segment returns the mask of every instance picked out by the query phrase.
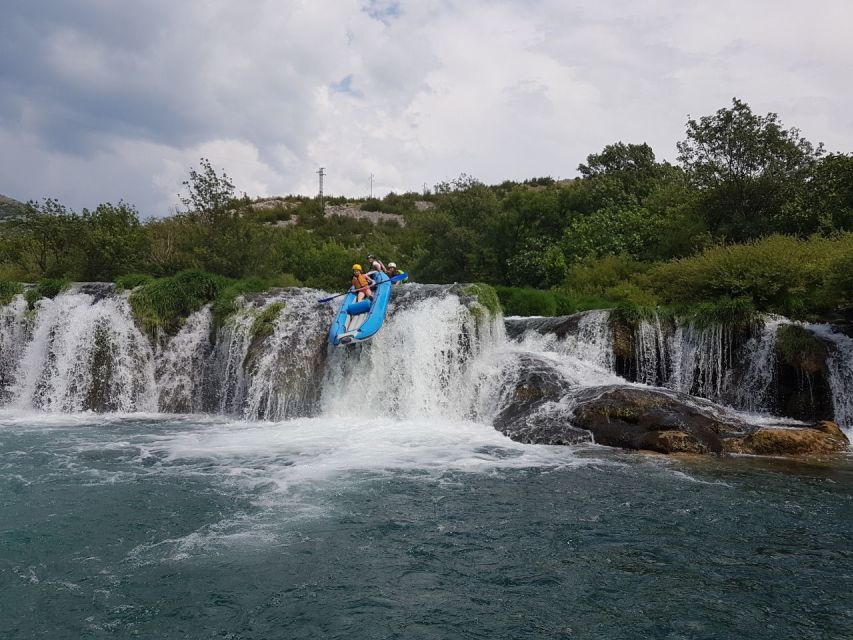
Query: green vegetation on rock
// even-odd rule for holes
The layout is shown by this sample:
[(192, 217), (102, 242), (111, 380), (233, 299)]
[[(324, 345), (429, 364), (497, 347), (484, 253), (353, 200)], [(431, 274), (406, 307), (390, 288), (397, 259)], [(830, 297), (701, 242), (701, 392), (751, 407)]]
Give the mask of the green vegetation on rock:
[(500, 314), (502, 310), (498, 295), (494, 287), (483, 283), (473, 283), (463, 288), (462, 294), (475, 298), (480, 305), (487, 310), (491, 316), (496, 316)]
[(171, 335), (177, 332), (185, 319), (191, 314), (216, 299), (228, 283), (228, 279), (199, 270), (188, 270), (179, 273), (172, 277), (155, 280), (145, 284), (131, 293), (130, 304), (135, 317), (143, 329), (152, 335), (161, 332)]
[(262, 340), (274, 333), (276, 321), (280, 313), (285, 306), (284, 302), (278, 302), (269, 305), (260, 312), (253, 322), (251, 329), (252, 340)]
[(32, 309), (37, 301), (44, 298), (53, 299), (70, 285), (69, 281), (62, 279), (58, 279), (46, 278), (39, 281), (24, 294), (30, 308)]
[(0, 281), (0, 306), (8, 305), (13, 299), (17, 295), (23, 292), (23, 284), (16, 282), (4, 281)]

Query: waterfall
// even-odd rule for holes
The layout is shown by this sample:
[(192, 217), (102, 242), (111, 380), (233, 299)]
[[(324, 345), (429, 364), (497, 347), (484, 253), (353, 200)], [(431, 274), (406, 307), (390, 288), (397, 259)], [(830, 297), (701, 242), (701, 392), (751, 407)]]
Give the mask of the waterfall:
[[(316, 290), (299, 290), (294, 294), (267, 304), (285, 304), (276, 319), (273, 334), (260, 343), (256, 335), (249, 346), (244, 364), (247, 378), (244, 417), (248, 419), (281, 419), (314, 414), (317, 409), (326, 357), (328, 328), (332, 318), (331, 308), (326, 305), (318, 308)], [(261, 347), (255, 356), (252, 352), (253, 344)]]
[(9, 401), (11, 396), (10, 386), (14, 383), (16, 370), (25, 345), (29, 324), (27, 316), (28, 305), (22, 295), (16, 295), (8, 305), (0, 307), (0, 404)]
[(176, 336), (172, 338), (157, 356), (157, 389), (159, 393), (158, 404), (160, 411), (169, 412), (197, 412), (203, 409), (202, 383), (204, 362), (211, 348), (210, 339), (212, 316), (209, 304), (199, 311), (191, 315)]
[(667, 345), (660, 318), (658, 313), (654, 313), (653, 318), (643, 318), (638, 324), (634, 333), (634, 357), (637, 381), (651, 386), (664, 384), (669, 376), (669, 366), (670, 360)]
[(835, 418), (835, 422), (846, 431), (848, 436), (853, 436), (853, 339), (841, 333), (834, 331), (831, 326), (823, 324), (808, 324), (803, 325), (817, 336), (831, 344), (827, 360), (828, 377), (832, 395), (832, 399)]
[(613, 371), (613, 339), (609, 321), (609, 311), (597, 310), (583, 313), (578, 323), (578, 328), (575, 334), (569, 335), (560, 343), (559, 352), (571, 356), (607, 371)]
[[(239, 300), (240, 307), (218, 332), (215, 345), (204, 366), (205, 388), (203, 406), (210, 412), (234, 415), (249, 419), (284, 419), (290, 417), (312, 415), (317, 411), (322, 378), (325, 367), (327, 334), (334, 308), (327, 305), (317, 305), (317, 297), (323, 293), (308, 289), (289, 289), (249, 301)], [(275, 312), (264, 333), (258, 325), (263, 313)]]
[(698, 327), (691, 322), (686, 325), (678, 324), (670, 342), (670, 349), (672, 366), (671, 373), (667, 386), (675, 390), (720, 402), (725, 402), (730, 390), (733, 362), (733, 337), (730, 329), (720, 324), (714, 324), (708, 327)]
[(350, 349), (335, 349), (330, 359), (324, 384), (323, 405), (326, 412), (342, 415), (391, 415), (403, 417), (430, 416), (464, 417), (473, 414), (472, 401), (477, 380), (473, 364), (497, 344), (505, 342), (499, 318), (492, 318), (481, 308), (477, 314), (461, 303), (455, 294), (446, 291), (440, 298), (430, 297), (403, 306), (390, 315), (380, 334), (369, 343)]
[(774, 409), (777, 362), (776, 345), (778, 328), (791, 322), (781, 316), (767, 316), (763, 320), (760, 332), (756, 335), (751, 336), (744, 346), (742, 358), (744, 368), (734, 394), (734, 405), (738, 408), (753, 412), (771, 413)]
[[(573, 393), (584, 387), (631, 383), (661, 386), (754, 412), (799, 411), (791, 401), (803, 402), (784, 390), (776, 354), (776, 332), (788, 319), (768, 315), (748, 337), (718, 325), (705, 326), (675, 322), (657, 313), (639, 321), (629, 330), (611, 325), (610, 311), (589, 311), (559, 318), (512, 318), (505, 324), (514, 341), (508, 341), (503, 323), (457, 285), (408, 285), (395, 289), (383, 329), (370, 342), (335, 348), (328, 346), (327, 332), (337, 306), (316, 304), (322, 292), (301, 288), (279, 289), (237, 300), (238, 309), (216, 328), (210, 306), (192, 313), (174, 336), (151, 341), (135, 326), (126, 294), (117, 294), (110, 285), (82, 284), (51, 299), (42, 299), (30, 310), (22, 295), (0, 308), (0, 406), (53, 412), (116, 411), (209, 412), (253, 420), (279, 420), (312, 415), (426, 417), (490, 421), (531, 379), (562, 385)], [(823, 406), (813, 405), (814, 415), (829, 417), (830, 407), (842, 428), (853, 430), (853, 339), (825, 325), (802, 325), (828, 344)]]
[(97, 411), (135, 411), (156, 409), (153, 352), (147, 340), (134, 325), (126, 296), (97, 297), (91, 294), (72, 291), (61, 294), (52, 300), (42, 299), (36, 303), (36, 320), (29, 340), (23, 348), (15, 370), (11, 394), (13, 404), (18, 407), (62, 412)]

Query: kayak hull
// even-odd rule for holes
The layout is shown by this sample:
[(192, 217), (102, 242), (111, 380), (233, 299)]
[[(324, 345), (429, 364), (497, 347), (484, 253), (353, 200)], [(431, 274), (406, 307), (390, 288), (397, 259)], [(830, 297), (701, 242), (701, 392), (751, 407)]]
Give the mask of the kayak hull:
[(366, 341), (378, 332), (384, 322), (391, 293), (392, 284), (386, 274), (382, 273), (371, 274), (375, 283), (373, 300), (368, 301), (356, 302), (357, 293), (353, 292), (348, 293), (341, 304), (329, 331), (329, 343), (336, 346)]

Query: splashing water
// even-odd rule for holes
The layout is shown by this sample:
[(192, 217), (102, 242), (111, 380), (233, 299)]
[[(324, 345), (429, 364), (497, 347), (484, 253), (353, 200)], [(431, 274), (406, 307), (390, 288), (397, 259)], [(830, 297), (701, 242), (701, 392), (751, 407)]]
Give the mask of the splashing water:
[(337, 349), (332, 354), (324, 387), (323, 408), (329, 413), (339, 415), (389, 415), (401, 417), (434, 416), (463, 417), (471, 414), (471, 403), (476, 377), (471, 365), (504, 340), (503, 332), (494, 319), (478, 318), (451, 293), (439, 299), (425, 299), (397, 311), (387, 319), (380, 339), (353, 349)]
[(47, 411), (76, 412), (88, 410), (107, 411), (153, 410), (155, 384), (152, 348), (132, 320), (126, 296), (105, 298), (96, 301), (91, 294), (73, 292), (60, 295), (53, 300), (43, 299), (36, 304), (38, 313), (31, 340), (24, 349), (18, 364), (12, 393), (14, 404), (20, 408), (33, 408)]
[(25, 346), (30, 325), (27, 318), (28, 304), (22, 295), (16, 295), (8, 305), (0, 307), (0, 403), (9, 401), (11, 397), (11, 392), (9, 388), (13, 383), (17, 366)]
[(157, 356), (157, 387), (159, 394), (158, 405), (161, 411), (175, 413), (185, 413), (201, 411), (203, 407), (202, 386), (202, 374), (204, 362), (210, 350), (210, 335), (212, 320), (212, 314), (209, 305), (188, 317), (186, 323), (178, 333)]

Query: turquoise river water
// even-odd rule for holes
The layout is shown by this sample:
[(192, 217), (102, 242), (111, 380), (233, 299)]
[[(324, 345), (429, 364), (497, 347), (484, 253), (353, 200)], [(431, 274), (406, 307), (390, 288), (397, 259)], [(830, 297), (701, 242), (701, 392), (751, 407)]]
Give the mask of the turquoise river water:
[(480, 424), (457, 421), (303, 419), (277, 423), (237, 422), (216, 418), (145, 415), (44, 415), (12, 413), (0, 415), (0, 639), (154, 638), (289, 639), (306, 638), (751, 638), (853, 638), (853, 459), (803, 463), (750, 458), (679, 460), (616, 452), (598, 447), (573, 448), (521, 445)]

